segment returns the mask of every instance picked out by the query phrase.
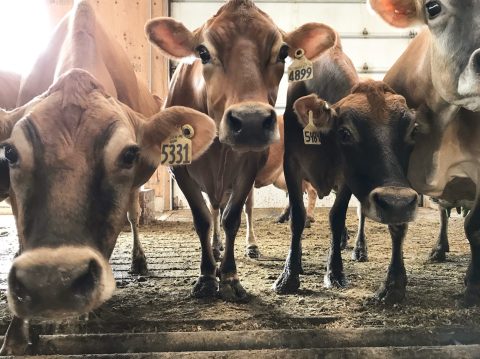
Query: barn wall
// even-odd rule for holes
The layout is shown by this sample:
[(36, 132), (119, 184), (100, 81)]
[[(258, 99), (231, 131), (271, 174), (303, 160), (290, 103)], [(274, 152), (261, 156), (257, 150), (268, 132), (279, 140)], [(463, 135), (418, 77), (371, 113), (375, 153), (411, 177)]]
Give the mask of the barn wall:
[[(148, 84), (154, 94), (162, 98), (166, 97), (168, 86), (168, 61), (153, 48), (147, 40), (144, 34), (144, 26), (149, 18), (168, 15), (168, 0), (89, 0), (96, 10), (102, 23), (107, 27), (109, 31), (127, 52), (138, 78)], [(170, 195), (169, 175), (164, 167), (160, 167), (145, 186), (154, 189), (157, 197), (156, 202), (157, 211), (169, 207)], [(52, 29), (59, 23), (62, 18), (73, 6), (73, 0), (44, 0), (47, 5)]]

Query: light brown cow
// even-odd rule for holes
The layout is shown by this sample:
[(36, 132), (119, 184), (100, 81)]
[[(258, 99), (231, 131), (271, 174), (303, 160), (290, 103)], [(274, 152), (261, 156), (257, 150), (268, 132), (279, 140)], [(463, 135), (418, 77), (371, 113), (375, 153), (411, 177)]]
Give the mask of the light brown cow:
[[(93, 10), (87, 2), (79, 2), (66, 20), (64, 43), (56, 66), (64, 72), (45, 93), (11, 112), (0, 111), (0, 145), (9, 173), (7, 186), (0, 184), (0, 188), (7, 188), (16, 220), (19, 242), (19, 255), (14, 261), (8, 277), (8, 303), (15, 316), (6, 334), (1, 354), (23, 354), (31, 341), (27, 336), (28, 324), (24, 318), (59, 319), (87, 312), (97, 307), (110, 297), (115, 287), (112, 271), (108, 262), (127, 212), (131, 210), (132, 197), (155, 170), (159, 163), (162, 142), (188, 123), (193, 127), (192, 152), (194, 159), (201, 155), (211, 143), (215, 135), (215, 124), (208, 116), (189, 108), (173, 107), (151, 116), (144, 116), (111, 96), (107, 86), (119, 82), (115, 95), (122, 93), (122, 84), (138, 96), (142, 95), (141, 88), (137, 87), (133, 67), (126, 62), (122, 68), (106, 67), (100, 52), (114, 49), (108, 41), (100, 43), (96, 36), (104, 34), (96, 20)], [(106, 81), (103, 76), (116, 71), (116, 76)], [(44, 80), (37, 71), (37, 76), (29, 76), (31, 80)], [(24, 89), (34, 92), (27, 79)], [(117, 61), (121, 61), (123, 52), (119, 52)], [(45, 62), (48, 52), (39, 60)], [(91, 71), (98, 79), (84, 69)]]
[(19, 74), (7, 71), (0, 71), (0, 108), (10, 110), (16, 107), (17, 99), (19, 91), (20, 85), (21, 76)]
[(418, 139), (411, 155), (408, 177), (412, 185), (418, 192), (453, 203), (462, 200), (475, 200), (475, 204), (465, 221), (465, 231), (471, 247), (471, 260), (465, 280), (465, 304), (480, 303), (480, 206), (478, 186), (480, 182), (480, 144), (478, 140), (480, 133), (480, 52), (480, 3), (476, 0), (370, 0), (371, 6), (390, 24), (399, 27), (411, 26), (415, 24), (427, 24), (426, 28), (414, 39), (406, 50), (385, 76), (385, 80), (395, 90), (406, 97), (409, 106), (416, 109), (419, 126)]
[[(234, 255), (234, 242), (240, 224), (242, 208), (258, 172), (266, 161), (268, 146), (280, 139), (274, 108), (280, 80), (284, 72), (285, 58), (299, 49), (304, 49), (306, 58), (313, 59), (334, 44), (335, 32), (327, 26), (314, 23), (306, 24), (289, 33), (281, 32), (267, 14), (258, 9), (251, 0), (230, 0), (217, 13), (198, 29), (191, 32), (180, 23), (170, 18), (157, 18), (146, 24), (148, 38), (159, 47), (164, 54), (172, 58), (199, 57), (192, 65), (183, 64), (178, 67), (173, 77), (166, 106), (182, 105), (194, 108), (208, 114), (216, 121), (218, 138), (203, 157), (194, 164), (173, 170), (175, 177), (191, 208), (197, 233), (202, 244), (201, 274), (193, 289), (193, 296), (215, 296), (218, 288), (222, 298), (231, 301), (242, 300), (248, 297), (238, 278)], [(220, 276), (220, 287), (216, 279), (216, 265), (209, 238), (212, 219), (211, 214), (200, 192), (206, 192), (213, 207), (219, 209), (225, 192), (232, 192), (222, 217), (222, 222), (226, 237), (225, 252), (218, 272)]]

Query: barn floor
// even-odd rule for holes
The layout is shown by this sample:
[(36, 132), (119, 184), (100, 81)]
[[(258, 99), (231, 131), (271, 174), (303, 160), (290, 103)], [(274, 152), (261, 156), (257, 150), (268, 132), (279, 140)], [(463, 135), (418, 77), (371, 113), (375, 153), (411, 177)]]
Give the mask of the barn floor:
[[(218, 299), (203, 300), (193, 299), (188, 295), (199, 271), (199, 243), (194, 231), (189, 211), (179, 211), (163, 216), (167, 220), (141, 228), (142, 241), (149, 264), (150, 274), (144, 278), (129, 275), (131, 242), (130, 232), (122, 232), (112, 259), (118, 289), (111, 300), (87, 317), (40, 328), (43, 333), (124, 333), (186, 331), (190, 332), (235, 330), (284, 329), (396, 328), (480, 328), (480, 308), (463, 308), (457, 304), (469, 258), (469, 247), (463, 233), (463, 218), (456, 215), (450, 221), (450, 252), (446, 263), (436, 264), (426, 263), (426, 258), (437, 235), (438, 227), (437, 211), (421, 208), (417, 220), (411, 227), (405, 244), (405, 259), (408, 278), (407, 297), (403, 303), (392, 307), (376, 304), (369, 300), (384, 278), (389, 261), (391, 244), (386, 227), (367, 220), (366, 231), (369, 247), (369, 263), (355, 263), (350, 258), (356, 224), (356, 215), (353, 209), (349, 211), (348, 222), (350, 237), (349, 248), (344, 252), (345, 270), (349, 283), (346, 289), (323, 289), (323, 276), (329, 242), (327, 209), (316, 209), (316, 222), (304, 232), (303, 252), (305, 275), (301, 276), (301, 289), (298, 294), (282, 296), (275, 294), (271, 289), (272, 284), (282, 270), (289, 245), (289, 224), (273, 224), (278, 210), (255, 210), (255, 228), (263, 257), (259, 260), (244, 258), (244, 224), (239, 232), (236, 251), (238, 271), (243, 285), (251, 296), (248, 303), (226, 303)], [(16, 241), (13, 218), (4, 214), (0, 219), (1, 252), (0, 277), (0, 331), (4, 334), (10, 317), (5, 298), (5, 280), (10, 261), (16, 249)]]

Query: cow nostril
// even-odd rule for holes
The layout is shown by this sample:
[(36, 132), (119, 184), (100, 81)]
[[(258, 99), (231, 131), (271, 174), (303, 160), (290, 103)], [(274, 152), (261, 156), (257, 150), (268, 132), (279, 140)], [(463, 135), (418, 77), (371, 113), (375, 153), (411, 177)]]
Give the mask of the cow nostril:
[(242, 128), (242, 122), (239, 118), (235, 117), (231, 112), (228, 116), (229, 125), (233, 132), (237, 133), (241, 132)]
[(9, 286), (10, 284), (10, 290), (12, 294), (19, 302), (23, 303), (27, 302), (31, 300), (31, 296), (26, 286), (22, 283), (21, 279), (17, 276), (16, 268), (12, 268), (10, 274), (10, 281)]
[(474, 55), (473, 60), (473, 64), (474, 70), (477, 75), (480, 75), (480, 51), (475, 54)]
[(263, 125), (264, 130), (271, 131), (275, 128), (276, 122), (276, 117), (274, 113), (272, 111), (272, 113), (269, 117), (264, 120)]
[(96, 284), (100, 276), (101, 270), (99, 265), (96, 260), (92, 259), (89, 264), (85, 271), (78, 276), (73, 282), (71, 286), (72, 292), (75, 294), (80, 294), (83, 296), (92, 292), (96, 286)]

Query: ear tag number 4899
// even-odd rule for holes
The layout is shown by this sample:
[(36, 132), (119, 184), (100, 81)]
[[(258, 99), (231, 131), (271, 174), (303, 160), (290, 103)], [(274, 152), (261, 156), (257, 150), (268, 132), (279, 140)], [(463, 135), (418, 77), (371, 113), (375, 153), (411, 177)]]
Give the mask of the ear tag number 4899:
[(192, 143), (191, 139), (194, 135), (194, 128), (190, 125), (184, 125), (179, 133), (169, 137), (166, 141), (161, 144), (161, 159), (160, 163), (163, 165), (186, 165), (191, 163), (192, 157)]
[(309, 145), (321, 145), (321, 141), (320, 136), (321, 135), (320, 131), (315, 125), (313, 122), (313, 112), (309, 110), (309, 120), (308, 124), (304, 127), (303, 132), (304, 140), (304, 144)]
[(295, 53), (295, 58), (291, 64), (288, 69), (288, 82), (295, 82), (308, 80), (313, 78), (313, 66), (312, 62), (305, 57), (305, 53), (303, 49), (297, 49)]

